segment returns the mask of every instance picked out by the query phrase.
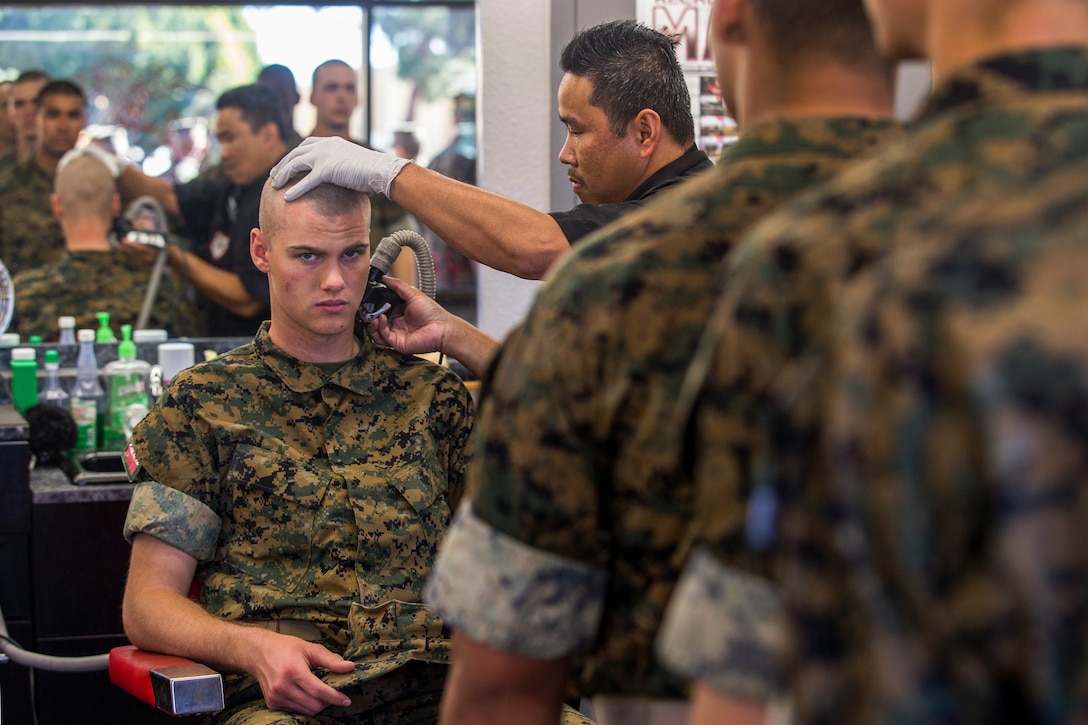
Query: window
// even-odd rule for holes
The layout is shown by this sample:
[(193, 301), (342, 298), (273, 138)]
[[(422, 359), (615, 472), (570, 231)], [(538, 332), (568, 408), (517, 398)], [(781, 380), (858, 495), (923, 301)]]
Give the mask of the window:
[[(475, 159), (475, 127), (457, 120), (476, 91), (475, 12), (472, 1), (367, 0), (323, 6), (295, 5), (98, 4), (76, 5), (0, 5), (0, 80), (12, 80), (24, 69), (42, 69), (55, 78), (68, 78), (83, 86), (89, 101), (87, 135), (141, 166), (147, 174), (185, 182), (216, 161), (217, 151), (211, 126), (216, 98), (227, 89), (254, 82), (261, 68), (275, 62), (292, 70), (301, 99), (294, 112), (293, 124), (303, 137), (313, 129), (314, 112), (309, 100), (312, 70), (325, 59), (340, 58), (358, 71), (360, 107), (351, 120), (351, 136), (382, 150), (405, 148), (425, 165), (452, 143)], [(439, 262), (439, 287), (474, 287), (474, 278), (452, 273)]]

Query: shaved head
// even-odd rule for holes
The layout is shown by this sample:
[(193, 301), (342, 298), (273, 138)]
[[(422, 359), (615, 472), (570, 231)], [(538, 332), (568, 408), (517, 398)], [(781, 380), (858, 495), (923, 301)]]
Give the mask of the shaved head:
[(365, 218), (368, 229), (370, 220), (370, 199), (365, 193), (327, 183), (322, 184), (307, 192), (297, 200), (290, 202), (284, 201), (284, 194), (306, 175), (301, 174), (290, 179), (284, 187), (277, 189), (272, 188), (270, 178), (266, 183), (262, 192), (259, 214), (260, 229), (271, 243), (281, 228), (283, 220), (292, 206), (300, 204), (310, 204), (320, 215), (329, 216), (358, 215)]
[(113, 219), (113, 200), (116, 193), (115, 182), (109, 170), (102, 161), (88, 154), (82, 154), (72, 159), (62, 168), (58, 170), (55, 180), (55, 192), (65, 215), (70, 218), (94, 217), (104, 219)]

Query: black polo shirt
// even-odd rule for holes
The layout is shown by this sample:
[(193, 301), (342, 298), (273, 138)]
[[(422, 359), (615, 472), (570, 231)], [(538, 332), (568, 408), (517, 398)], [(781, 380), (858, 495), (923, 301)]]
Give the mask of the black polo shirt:
[(713, 167), (713, 163), (704, 152), (693, 144), (682, 156), (658, 170), (642, 184), (623, 202), (600, 204), (581, 204), (566, 212), (553, 212), (548, 215), (556, 220), (567, 239), (572, 245), (581, 238), (615, 220), (621, 216), (644, 205), (655, 195), (682, 182), (686, 179)]

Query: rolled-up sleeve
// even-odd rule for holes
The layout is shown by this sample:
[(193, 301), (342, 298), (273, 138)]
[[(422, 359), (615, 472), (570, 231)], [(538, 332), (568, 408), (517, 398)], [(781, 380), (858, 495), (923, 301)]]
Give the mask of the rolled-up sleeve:
[(153, 481), (146, 481), (138, 484), (134, 490), (124, 526), (124, 536), (129, 542), (138, 533), (146, 533), (189, 554), (199, 561), (210, 561), (216, 550), (220, 521), (218, 515), (203, 503), (185, 493)]
[(425, 601), (450, 625), (477, 641), (493, 648), (542, 659), (564, 656), (586, 648), (595, 636), (603, 607), (606, 582), (605, 569), (533, 548), (492, 528), (474, 514), (470, 503), (465, 503), (459, 510), (441, 549), (430, 581), (424, 594)]
[(724, 564), (701, 548), (693, 555), (672, 597), (656, 644), (659, 657), (667, 666), (688, 678), (702, 682), (725, 694), (739, 699), (765, 702), (781, 697), (784, 688), (782, 664), (787, 644), (785, 610), (776, 586), (769, 581)]

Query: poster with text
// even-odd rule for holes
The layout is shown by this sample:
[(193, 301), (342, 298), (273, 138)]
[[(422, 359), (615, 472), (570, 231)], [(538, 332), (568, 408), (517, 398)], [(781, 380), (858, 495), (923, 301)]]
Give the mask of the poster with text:
[(637, 20), (678, 39), (677, 53), (686, 78), (691, 95), (697, 145), (715, 160), (723, 147), (736, 140), (738, 127), (722, 104), (711, 49), (708, 42), (709, 19), (713, 0), (638, 0)]

